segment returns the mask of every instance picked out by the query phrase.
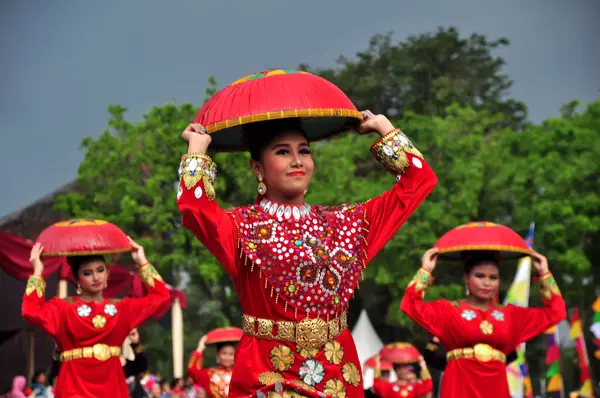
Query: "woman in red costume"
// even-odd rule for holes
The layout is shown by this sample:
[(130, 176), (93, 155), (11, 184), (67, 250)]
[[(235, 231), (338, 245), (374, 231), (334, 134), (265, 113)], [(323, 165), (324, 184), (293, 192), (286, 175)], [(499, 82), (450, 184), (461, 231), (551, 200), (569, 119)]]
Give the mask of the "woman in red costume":
[(61, 299), (56, 297), (46, 301), (44, 297), (46, 284), (42, 276), (44, 266), (40, 256), (44, 248), (38, 243), (31, 250), (30, 261), (33, 267), (33, 274), (28, 280), (22, 307), (22, 313), (25, 320), (39, 327), (54, 338), (60, 351), (59, 358), (61, 362), (56, 388), (55, 397), (82, 398), (102, 397), (121, 398), (129, 397), (123, 369), (120, 359), (121, 346), (131, 330), (149, 318), (160, 307), (166, 305), (169, 299), (168, 289), (160, 276), (152, 265), (147, 261), (142, 247), (130, 240), (133, 248), (132, 257), (138, 266), (138, 273), (145, 283), (149, 294), (142, 298), (104, 299), (103, 292), (107, 285), (109, 271), (102, 256), (76, 256), (67, 258), (78, 287), (78, 296)]
[(418, 366), (420, 369), (420, 377), (416, 378), (416, 363), (394, 363), (393, 367), (397, 377), (397, 381), (391, 382), (381, 377), (381, 371), (380, 367), (376, 367), (375, 372), (375, 376), (373, 388), (376, 395), (382, 398), (399, 398), (403, 397), (412, 398), (428, 398), (432, 396), (433, 384), (430, 373), (422, 356), (418, 359)]
[(509, 305), (504, 307), (497, 304), (496, 297), (499, 287), (499, 262), (496, 255), (490, 252), (471, 252), (465, 262), (464, 281), (467, 287), (467, 296), (465, 300), (452, 302), (445, 300), (423, 302), (425, 291), (433, 282), (432, 273), (436, 265), (438, 248), (432, 248), (425, 253), (421, 267), (407, 288), (400, 308), (418, 324), (439, 339), (447, 352), (447, 364), (441, 386), (441, 397), (482, 398), (510, 398), (506, 375), (506, 357), (519, 343), (527, 341), (566, 318), (566, 306), (559, 289), (549, 270), (546, 258), (538, 253), (532, 252), (533, 264), (540, 276), (538, 280), (544, 304), (544, 308), (526, 308)]
[(438, 179), (420, 153), (399, 129), (395, 128), (385, 116), (365, 112), (359, 133), (376, 132), (381, 138), (370, 148), (377, 159), (398, 181), (391, 190), (364, 203), (331, 207), (308, 205), (304, 199), (315, 168), (309, 143), (296, 118), (244, 125), (244, 132), (251, 156), (250, 167), (259, 182), (257, 203), (224, 211), (215, 200), (213, 184), (217, 165), (206, 155), (211, 139), (204, 126), (192, 123), (181, 135), (190, 144), (180, 166), (181, 179), (178, 194), (178, 205), (183, 217), (183, 223), (216, 257), (232, 278), (242, 307), (244, 335), (238, 345), (234, 370), (229, 392), (231, 397), (295, 395), (308, 396), (363, 397), (361, 369), (346, 317), (349, 302), (366, 266), (434, 188)]
[(207, 393), (210, 398), (227, 398), (229, 391), (229, 387), (233, 371), (235, 352), (235, 343), (229, 341), (216, 344), (217, 352), (217, 362), (218, 366), (213, 368), (204, 368), (203, 365), (207, 336), (205, 335), (200, 339), (197, 349), (193, 352), (188, 365), (188, 373), (192, 378), (196, 384), (200, 385)]

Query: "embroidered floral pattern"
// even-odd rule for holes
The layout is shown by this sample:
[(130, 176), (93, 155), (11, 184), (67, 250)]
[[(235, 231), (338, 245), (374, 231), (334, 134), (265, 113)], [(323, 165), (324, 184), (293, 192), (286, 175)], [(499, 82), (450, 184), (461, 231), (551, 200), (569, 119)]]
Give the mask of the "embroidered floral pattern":
[(77, 308), (77, 312), (80, 317), (88, 317), (91, 313), (92, 310), (91, 307), (85, 304), (83, 304)]
[(364, 268), (364, 209), (362, 204), (331, 207), (314, 206), (306, 207), (308, 214), (297, 221), (293, 215), (289, 218), (276, 217), (279, 206), (272, 215), (274, 202), (268, 208), (257, 205), (234, 208), (228, 211), (239, 227), (241, 248), (245, 257), (244, 262), (260, 268), (261, 275), (265, 277), (275, 293), (293, 307), (315, 316), (335, 315), (346, 309)]
[(498, 310), (494, 310), (491, 314), (492, 317), (497, 321), (503, 321), (505, 320), (504, 313)]
[(258, 379), (261, 384), (265, 385), (269, 385), (278, 382), (282, 382), (285, 380), (284, 378), (280, 373), (276, 372), (263, 372), (259, 374)]
[(359, 386), (361, 379), (360, 372), (354, 363), (348, 362), (343, 365), (342, 370), (342, 375), (344, 380), (349, 384), (356, 387)]
[(30, 276), (27, 282), (26, 293), (24, 294), (28, 295), (33, 294), (31, 293), (36, 292), (38, 297), (41, 298), (43, 297), (45, 291), (46, 283), (42, 277), (36, 276)]
[(345, 389), (343, 383), (338, 379), (333, 378), (326, 382), (324, 392), (333, 398), (345, 398), (346, 396)]
[(320, 362), (313, 359), (310, 359), (303, 362), (299, 370), (299, 374), (302, 381), (310, 386), (314, 386), (322, 381), (324, 377), (324, 366)]
[(467, 310), (463, 310), (461, 314), (462, 318), (468, 321), (471, 321), (476, 318), (476, 314), (475, 311), (466, 309)]
[(282, 371), (286, 371), (291, 367), (294, 362), (294, 355), (289, 347), (282, 345), (275, 347), (271, 349), (270, 354), (270, 359), (271, 363), (276, 370)]
[(107, 315), (114, 316), (117, 314), (117, 309), (115, 305), (113, 304), (106, 304), (104, 307), (104, 311)]
[(153, 287), (155, 286), (155, 279), (162, 282), (163, 280), (161, 276), (151, 264), (146, 264), (140, 268), (138, 272), (140, 277), (148, 286)]
[(95, 328), (100, 329), (105, 327), (107, 321), (105, 317), (101, 315), (97, 314), (99, 315), (94, 316), (92, 320), (92, 323)]
[(293, 383), (302, 388), (308, 391), (314, 392), (316, 389), (300, 380), (294, 380)]
[(310, 349), (305, 347), (297, 346), (297, 351), (299, 355), (303, 358), (308, 359), (310, 359), (317, 355), (319, 351), (319, 349), (315, 348)]
[(485, 320), (481, 322), (479, 326), (483, 334), (488, 335), (492, 334), (494, 329), (492, 324), (489, 322)]
[(339, 365), (342, 361), (344, 355), (344, 351), (341, 345), (336, 341), (331, 341), (326, 343), (324, 347), (325, 356), (327, 360), (331, 363), (335, 365)]

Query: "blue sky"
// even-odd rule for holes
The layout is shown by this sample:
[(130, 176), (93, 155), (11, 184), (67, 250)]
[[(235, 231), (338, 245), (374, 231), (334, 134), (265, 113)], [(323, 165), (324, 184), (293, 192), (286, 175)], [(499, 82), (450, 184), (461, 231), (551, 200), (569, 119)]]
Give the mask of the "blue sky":
[(3, 0), (0, 6), (0, 84), (0, 217), (19, 209), (75, 178), (82, 155), (78, 148), (82, 137), (99, 134), (106, 126), (108, 104), (119, 104), (129, 108), (129, 118), (137, 119), (152, 107), (173, 101), (201, 103), (208, 75), (215, 75), (222, 86), (248, 73), (274, 67), (293, 68), (302, 63), (323, 67), (332, 65), (339, 54), (350, 56), (368, 46), (368, 39), (374, 34), (394, 31), (397, 40), (444, 26), (457, 26), (464, 36), (476, 32), (494, 38), (505, 36), (513, 42), (510, 47), (498, 53), (508, 61), (506, 72), (516, 81), (511, 95), (528, 103), (531, 121), (538, 121), (557, 114), (560, 104), (573, 99), (591, 101), (600, 97), (600, 3), (595, 0), (562, 1), (556, 0), (507, 0), (500, 2), (478, 0), (380, 1), (362, 2), (354, 0), (292, 2), (283, 0), (228, 1), (138, 0), (93, 2), (88, 0)]

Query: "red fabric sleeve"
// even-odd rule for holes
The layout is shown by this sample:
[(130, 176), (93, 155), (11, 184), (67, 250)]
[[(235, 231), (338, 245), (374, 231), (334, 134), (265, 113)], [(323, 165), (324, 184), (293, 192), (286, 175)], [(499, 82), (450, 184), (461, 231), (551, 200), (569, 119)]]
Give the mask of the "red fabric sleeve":
[(194, 234), (198, 239), (218, 260), (233, 279), (237, 273), (236, 251), (237, 229), (232, 217), (220, 208), (216, 200), (210, 200), (203, 190), (203, 182), (201, 179), (193, 188), (187, 189), (183, 181), (180, 182), (177, 204), (182, 215), (182, 224)]
[(417, 393), (416, 395), (421, 398), (426, 397), (433, 392), (433, 382), (431, 378), (423, 380), (421, 382), (416, 384), (417, 388)]
[(170, 298), (169, 292), (167, 286), (152, 265), (148, 264), (139, 269), (138, 273), (140, 277), (144, 282), (148, 293), (146, 296), (137, 298), (126, 298), (122, 300), (122, 305), (126, 312), (129, 323), (129, 330), (137, 327), (152, 316), (159, 310), (169, 302)]
[(22, 316), (28, 322), (40, 328), (46, 333), (54, 337), (58, 332), (59, 329), (64, 322), (64, 313), (62, 310), (62, 300), (56, 297), (48, 301), (45, 300), (45, 283), (42, 278), (31, 277), (28, 281), (26, 292), (23, 298), (22, 307)]
[(559, 323), (567, 317), (566, 304), (552, 275), (549, 273), (538, 279), (543, 300), (544, 308), (529, 308), (510, 305), (506, 307), (511, 313), (512, 325), (512, 334), (518, 338), (517, 343), (525, 342), (542, 333), (551, 327)]
[[(445, 313), (450, 310), (450, 304), (444, 300), (438, 300), (430, 302), (424, 302), (423, 299), (427, 286), (431, 284), (433, 280), (430, 274), (426, 270), (420, 269), (407, 288), (400, 305), (400, 309), (417, 324), (438, 338), (442, 336), (445, 328)], [(425, 277), (431, 278), (426, 281), (422, 280)]]
[(367, 243), (367, 262), (373, 259), (423, 201), (433, 190), (437, 183), (437, 176), (424, 159), (410, 153), (406, 153), (409, 165), (393, 188), (382, 195), (372, 199), (365, 204), (365, 216), (369, 231), (366, 237)]
[(390, 391), (392, 387), (392, 383), (389, 382), (377, 376), (374, 380), (373, 389), (376, 395), (380, 397), (385, 397), (383, 398), (390, 396)]
[(190, 359), (188, 363), (188, 372), (189, 376), (193, 379), (194, 383), (201, 386), (207, 393), (210, 391), (209, 379), (208, 375), (207, 370), (203, 368), (203, 360), (204, 358), (203, 353), (197, 351), (193, 351), (191, 355)]

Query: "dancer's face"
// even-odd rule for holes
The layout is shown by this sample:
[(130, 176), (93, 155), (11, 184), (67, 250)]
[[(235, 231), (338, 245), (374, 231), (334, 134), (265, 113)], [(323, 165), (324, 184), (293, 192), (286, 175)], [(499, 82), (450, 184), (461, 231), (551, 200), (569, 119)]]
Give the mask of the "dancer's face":
[(487, 300), (491, 300), (498, 294), (499, 286), (499, 274), (498, 265), (491, 263), (482, 263), (473, 267), (469, 274), (464, 274), (465, 282), (471, 295), (478, 299), (483, 301)]
[(399, 381), (400, 380), (405, 381), (409, 381), (413, 372), (413, 370), (412, 366), (408, 365), (404, 366), (400, 366), (396, 365), (395, 370)]
[(79, 268), (77, 281), (80, 285), (83, 292), (93, 294), (99, 293), (105, 289), (108, 279), (109, 272), (105, 263), (100, 260), (94, 260), (84, 264)]
[(140, 338), (139, 333), (137, 329), (133, 329), (128, 336), (132, 344), (138, 344), (140, 340)]
[(231, 368), (234, 366), (235, 348), (230, 345), (225, 345), (218, 351), (217, 356), (217, 360), (220, 365), (226, 368)]
[(262, 177), (264, 183), (267, 187), (267, 196), (279, 199), (295, 199), (303, 195), (308, 188), (314, 171), (314, 165), (309, 144), (306, 138), (300, 132), (291, 131), (280, 134), (262, 152), (260, 161), (251, 160), (251, 168), (257, 177)]

